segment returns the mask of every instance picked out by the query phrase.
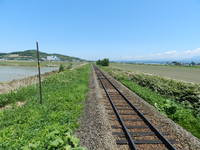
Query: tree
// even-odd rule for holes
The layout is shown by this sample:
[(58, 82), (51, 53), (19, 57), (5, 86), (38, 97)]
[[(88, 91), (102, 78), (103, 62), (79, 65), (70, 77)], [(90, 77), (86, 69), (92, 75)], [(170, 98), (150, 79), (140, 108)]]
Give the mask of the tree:
[(196, 63), (192, 61), (191, 64), (192, 66), (196, 65)]
[(174, 61), (171, 63), (178, 66), (181, 66), (182, 64), (180, 62)]
[(97, 66), (98, 65), (105, 66), (109, 66), (109, 59), (107, 58), (102, 59), (104, 60), (100, 60), (96, 61)]
[(101, 61), (100, 59), (97, 61), (96, 62), (97, 65), (101, 65)]

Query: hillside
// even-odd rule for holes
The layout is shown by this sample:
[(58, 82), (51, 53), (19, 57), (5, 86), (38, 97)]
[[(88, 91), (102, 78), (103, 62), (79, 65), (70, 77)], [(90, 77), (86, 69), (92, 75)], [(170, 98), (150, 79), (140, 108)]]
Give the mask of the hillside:
[[(36, 58), (36, 50), (26, 50), (24, 51), (20, 51), (8, 53), (0, 53), (0, 59), (13, 60), (35, 60)], [(43, 52), (40, 52), (40, 56), (41, 60), (55, 60), (59, 61), (57, 60), (64, 61), (83, 61), (85, 60), (75, 57), (74, 57), (58, 54), (55, 53), (51, 54)]]

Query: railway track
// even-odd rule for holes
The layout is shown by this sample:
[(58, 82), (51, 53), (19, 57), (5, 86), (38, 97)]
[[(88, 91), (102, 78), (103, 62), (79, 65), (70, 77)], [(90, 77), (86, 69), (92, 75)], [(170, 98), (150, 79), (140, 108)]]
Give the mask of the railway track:
[(150, 115), (143, 112), (137, 105), (133, 105), (131, 102), (114, 84), (100, 69), (95, 66), (93, 66), (96, 74), (101, 85), (101, 86), (104, 90), (107, 98), (109, 102), (106, 108), (108, 109), (109, 113), (109, 118), (111, 121), (112, 133), (116, 140), (116, 144), (117, 144), (120, 150), (125, 150), (129, 149), (132, 150), (176, 150), (175, 146), (172, 145), (176, 143), (174, 139), (169, 139), (167, 133), (161, 132), (148, 120), (146, 116)]

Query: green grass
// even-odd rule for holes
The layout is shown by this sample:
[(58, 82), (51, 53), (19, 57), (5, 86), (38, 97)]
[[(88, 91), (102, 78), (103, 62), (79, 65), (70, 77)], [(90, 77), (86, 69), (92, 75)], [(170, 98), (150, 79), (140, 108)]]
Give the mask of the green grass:
[(147, 87), (144, 87), (140, 85), (135, 81), (131, 80), (131, 78), (126, 74), (125, 74), (118, 70), (117, 72), (113, 71), (112, 72), (110, 68), (104, 68), (104, 70), (108, 71), (111, 75), (121, 82), (131, 90), (133, 91), (141, 97), (150, 104), (154, 106), (159, 111), (164, 114), (170, 118), (197, 137), (200, 138), (200, 115), (196, 114), (195, 110), (188, 107), (189, 103), (188, 102), (182, 103), (179, 102), (174, 99), (172, 99), (169, 97), (158, 94), (158, 92), (153, 91)]
[(29, 86), (28, 88), (20, 89), (16, 92), (16, 94), (23, 92), (28, 93), (24, 95), (18, 94), (22, 97), (16, 99), (16, 95), (10, 95), (9, 99), (13, 102), (19, 99), (23, 99), (27, 102), (24, 106), (20, 107), (16, 107), (12, 109), (0, 111), (0, 149), (9, 150), (21, 150), (19, 149), (28, 150), (40, 150), (67, 149), (65, 150), (73, 149), (79, 150), (84, 149), (79, 147), (79, 140), (75, 137), (73, 135), (74, 130), (78, 127), (78, 119), (83, 110), (83, 101), (85, 100), (88, 89), (89, 74), (91, 66), (88, 65), (72, 71), (65, 71), (51, 76), (47, 78), (42, 82), (43, 88), (43, 98), (44, 102), (41, 106), (38, 102), (36, 93), (37, 92), (34, 86)]

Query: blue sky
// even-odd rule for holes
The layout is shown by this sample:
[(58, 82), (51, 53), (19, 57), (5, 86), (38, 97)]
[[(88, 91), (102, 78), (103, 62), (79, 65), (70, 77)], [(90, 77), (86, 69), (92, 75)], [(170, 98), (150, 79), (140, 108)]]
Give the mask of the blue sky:
[(8, 52), (35, 48), (35, 40), (39, 41), (41, 51), (55, 53), (53, 52), (79, 57), (91, 60), (107, 57), (113, 60), (124, 59), (141, 59), (172, 57), (187, 57), (189, 52), (193, 55), (200, 55), (200, 0), (0, 0), (0, 12), (1, 16), (0, 27), (0, 52)]

